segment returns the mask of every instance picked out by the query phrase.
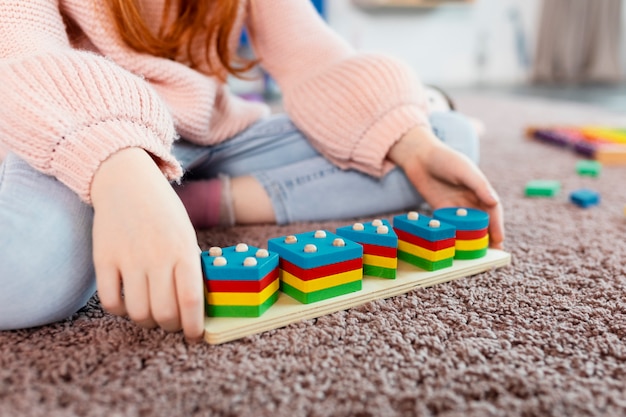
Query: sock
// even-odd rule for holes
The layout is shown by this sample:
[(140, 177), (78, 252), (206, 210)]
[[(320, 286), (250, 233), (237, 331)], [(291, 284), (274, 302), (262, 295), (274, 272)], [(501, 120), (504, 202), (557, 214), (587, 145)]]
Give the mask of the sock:
[(234, 212), (232, 204), (232, 198), (230, 188), (230, 178), (222, 174), (220, 177), (212, 179), (184, 182), (179, 185), (175, 185), (174, 189), (185, 207), (193, 225), (197, 229), (204, 229), (220, 225), (223, 226), (231, 226), (235, 224)]

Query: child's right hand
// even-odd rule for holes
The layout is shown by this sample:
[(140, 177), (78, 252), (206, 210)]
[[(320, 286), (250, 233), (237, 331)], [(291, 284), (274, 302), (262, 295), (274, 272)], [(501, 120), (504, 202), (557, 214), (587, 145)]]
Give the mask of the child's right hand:
[(403, 169), (410, 181), (433, 209), (452, 206), (473, 207), (486, 211), (490, 216), (489, 231), (490, 247), (502, 250), (504, 238), (503, 209), (495, 191), (485, 176), (469, 158), (446, 145), (437, 138), (429, 127), (419, 126), (406, 133), (391, 149), (388, 155), (390, 159)]
[(146, 327), (159, 326), (168, 331), (177, 331), (182, 328), (186, 337), (191, 340), (202, 338), (204, 324), (203, 319), (204, 299), (200, 258), (196, 235), (183, 205), (148, 153), (138, 148), (129, 148), (117, 152), (104, 162), (95, 174), (91, 189), (92, 200), (94, 208), (93, 252), (99, 297), (104, 308), (115, 315), (127, 315), (140, 325)]

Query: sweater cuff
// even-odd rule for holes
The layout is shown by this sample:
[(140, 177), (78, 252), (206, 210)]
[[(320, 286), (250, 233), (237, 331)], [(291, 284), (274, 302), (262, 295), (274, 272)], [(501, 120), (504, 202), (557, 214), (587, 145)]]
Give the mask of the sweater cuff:
[(172, 155), (169, 147), (163, 141), (162, 135), (139, 123), (132, 121), (115, 119), (100, 122), (72, 133), (63, 137), (55, 149), (51, 162), (51, 173), (76, 193), (86, 203), (91, 204), (91, 185), (95, 174), (101, 163), (113, 154), (122, 149), (133, 147), (141, 148), (150, 153), (161, 170), (168, 180), (174, 180), (182, 176), (182, 169), (180, 165)]
[(396, 108), (388, 112), (381, 117), (365, 131), (359, 142), (352, 152), (351, 158), (352, 162), (351, 167), (373, 176), (377, 177), (381, 177), (391, 170), (395, 165), (387, 157), (390, 148), (410, 130), (417, 126), (429, 126), (428, 120), (421, 109), (415, 105), (405, 105)]

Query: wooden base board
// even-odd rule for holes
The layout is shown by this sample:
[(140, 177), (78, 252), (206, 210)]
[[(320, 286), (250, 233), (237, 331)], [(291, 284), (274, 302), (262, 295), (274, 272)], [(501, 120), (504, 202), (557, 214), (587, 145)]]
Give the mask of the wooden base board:
[(374, 300), (387, 298), (406, 293), (418, 287), (426, 287), (480, 273), (491, 269), (508, 265), (511, 258), (510, 254), (499, 250), (489, 249), (485, 257), (473, 260), (455, 260), (452, 267), (430, 272), (422, 270), (402, 261), (398, 261), (397, 278), (393, 280), (366, 276), (363, 280), (363, 287), (360, 291), (310, 304), (302, 304), (283, 293), (280, 294), (276, 303), (260, 317), (254, 318), (238, 318), (206, 317), (205, 322), (205, 330), (204, 339), (210, 344), (219, 344), (262, 332), (282, 327), (301, 320), (310, 319), (367, 303)]

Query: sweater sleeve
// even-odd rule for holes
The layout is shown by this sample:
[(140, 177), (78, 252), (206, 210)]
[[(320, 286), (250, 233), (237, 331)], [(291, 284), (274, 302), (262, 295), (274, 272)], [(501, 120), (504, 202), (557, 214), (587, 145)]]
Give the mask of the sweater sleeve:
[(90, 202), (90, 190), (93, 177), (100, 164), (118, 150), (129, 147), (141, 147), (150, 152), (166, 176), (171, 180), (181, 175), (181, 168), (168, 151), (175, 136), (172, 119), (166, 107), (147, 82), (100, 55), (73, 49), (69, 42), (56, 0), (30, 0), (26, 2), (0, 0), (0, 94), (4, 102), (0, 109), (0, 141), (39, 171), (56, 177), (74, 191), (86, 202)]
[(381, 176), (393, 166), (385, 157), (391, 146), (413, 127), (428, 124), (422, 85), (410, 68), (398, 60), (381, 54), (357, 53), (325, 24), (308, 0), (251, 0), (248, 22), (257, 55), (263, 67), (275, 78), (283, 93), (284, 105), (294, 122), (307, 136), (313, 145), (326, 157), (341, 168), (353, 168), (374, 176)]

